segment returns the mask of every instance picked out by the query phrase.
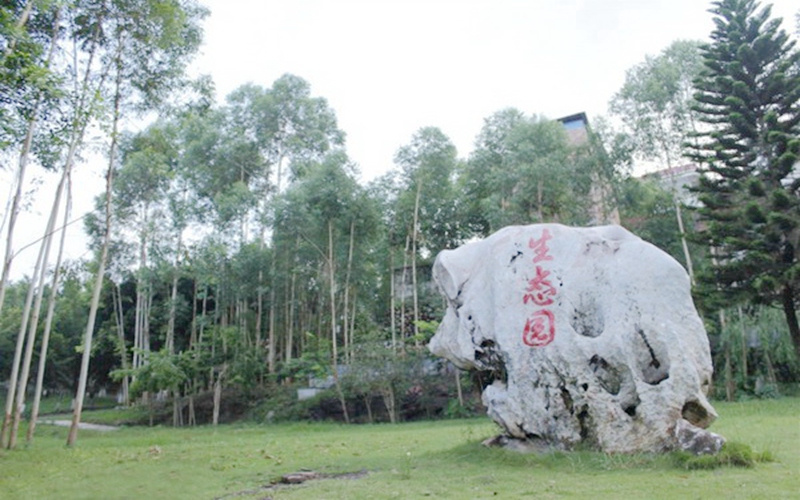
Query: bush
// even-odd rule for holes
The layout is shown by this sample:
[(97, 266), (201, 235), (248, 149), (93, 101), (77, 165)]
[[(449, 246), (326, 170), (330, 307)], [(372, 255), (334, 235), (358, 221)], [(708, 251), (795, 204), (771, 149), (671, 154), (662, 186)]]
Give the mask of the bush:
[(720, 468), (724, 466), (733, 467), (743, 467), (750, 468), (759, 462), (770, 462), (775, 459), (770, 452), (755, 453), (749, 446), (741, 443), (731, 442), (726, 442), (718, 453), (714, 455), (696, 455), (686, 452), (674, 452), (675, 466), (690, 470), (704, 470)]

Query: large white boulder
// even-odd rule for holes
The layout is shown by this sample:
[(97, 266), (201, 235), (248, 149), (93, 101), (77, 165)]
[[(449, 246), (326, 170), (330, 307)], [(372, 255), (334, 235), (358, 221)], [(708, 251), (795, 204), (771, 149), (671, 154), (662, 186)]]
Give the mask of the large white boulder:
[(697, 453), (718, 451), (725, 439), (704, 430), (718, 416), (705, 397), (713, 374), (708, 339), (693, 303), (687, 273), (671, 256), (620, 227), (573, 228), (555, 224), (506, 227), (484, 240), (439, 253), (432, 273), (449, 307), (429, 347), (434, 354), (447, 358), (461, 368), (491, 372), (494, 380), (482, 393), (489, 415), (516, 444), (570, 449), (579, 444), (609, 452), (665, 451), (684, 448)]

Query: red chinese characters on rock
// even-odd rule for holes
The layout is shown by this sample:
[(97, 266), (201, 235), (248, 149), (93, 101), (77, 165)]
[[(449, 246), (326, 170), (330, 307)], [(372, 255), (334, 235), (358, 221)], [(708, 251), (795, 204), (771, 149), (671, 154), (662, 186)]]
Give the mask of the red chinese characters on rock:
[[(551, 343), (555, 337), (555, 318), (553, 312), (547, 309), (538, 309), (529, 315), (523, 330), (523, 343), (532, 347), (543, 347)], [(544, 307), (553, 304), (557, 290), (549, 278), (551, 273), (540, 265), (535, 265), (535, 277), (528, 280), (523, 297), (523, 303), (527, 305), (530, 301), (533, 305)], [(547, 242), (553, 238), (546, 227), (542, 233), (541, 239), (530, 238), (529, 246), (534, 252), (533, 264), (554, 260), (552, 256), (548, 254), (549, 250)]]
[(529, 247), (534, 250), (534, 257), (533, 262), (538, 263), (542, 261), (552, 261), (554, 258), (546, 253), (549, 252), (549, 248), (546, 243), (553, 238), (545, 227), (542, 234), (542, 237), (538, 240), (531, 238), (529, 242)]
[(544, 306), (549, 305), (553, 303), (553, 298), (556, 293), (556, 289), (548, 279), (547, 279), (551, 272), (543, 270), (540, 266), (536, 266), (536, 276), (528, 281), (528, 286), (526, 289), (526, 293), (523, 297), (523, 301), (526, 305), (530, 301), (537, 305)]
[(551, 343), (555, 337), (555, 331), (554, 316), (552, 312), (546, 309), (542, 309), (534, 312), (527, 320), (523, 332), (523, 342), (527, 345), (533, 347), (542, 347)]

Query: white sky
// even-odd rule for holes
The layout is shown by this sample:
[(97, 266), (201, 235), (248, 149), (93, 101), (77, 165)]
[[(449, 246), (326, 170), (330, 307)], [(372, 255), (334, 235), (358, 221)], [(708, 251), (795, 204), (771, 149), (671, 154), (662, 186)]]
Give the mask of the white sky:
[[(196, 68), (214, 77), (220, 101), (239, 85), (250, 82), (269, 87), (282, 73), (292, 73), (309, 81), (313, 95), (325, 97), (337, 114), (340, 126), (347, 134), (347, 148), (351, 158), (360, 165), (366, 181), (391, 168), (394, 153), (422, 126), (438, 126), (455, 142), (460, 156), (467, 157), (484, 118), (505, 107), (513, 106), (525, 112), (556, 118), (583, 111), (591, 118), (606, 113), (607, 100), (621, 87), (627, 69), (679, 39), (707, 39), (713, 25), (707, 9), (711, 2), (700, 0), (498, 0), (487, 1), (397, 0), (277, 0), (257, 2), (244, 0), (205, 0), (212, 13), (206, 23), (206, 38)], [(794, 15), (800, 7), (795, 0), (776, 1), (773, 13), (791, 21), (784, 26), (794, 32)]]
[[(284, 73), (292, 73), (310, 82), (312, 95), (326, 98), (337, 115), (340, 128), (346, 132), (348, 156), (360, 166), (363, 180), (369, 181), (392, 168), (394, 154), (422, 126), (437, 126), (453, 140), (461, 157), (467, 157), (485, 118), (506, 106), (555, 118), (583, 111), (591, 118), (606, 114), (609, 98), (621, 87), (627, 69), (679, 39), (707, 40), (713, 26), (705, 0), (460, 0), (201, 0), (212, 12), (205, 22), (205, 40), (192, 71), (211, 75), (216, 83), (218, 103), (237, 87), (249, 82), (268, 87)], [(23, 214), (15, 249), (41, 236), (55, 182), (38, 171), (34, 176), (45, 181), (33, 202), (33, 213)], [(75, 214), (88, 212), (94, 196), (103, 190), (102, 161), (94, 160), (78, 170)], [(784, 17), (783, 29), (795, 33), (795, 15), (800, 8), (795, 0), (774, 0), (773, 16)], [(14, 263), (16, 279), (31, 269), (37, 251), (33, 248), (22, 252)], [(75, 224), (70, 235), (70, 257), (85, 255), (81, 224)], [(3, 208), (10, 183), (9, 171), (0, 173)]]

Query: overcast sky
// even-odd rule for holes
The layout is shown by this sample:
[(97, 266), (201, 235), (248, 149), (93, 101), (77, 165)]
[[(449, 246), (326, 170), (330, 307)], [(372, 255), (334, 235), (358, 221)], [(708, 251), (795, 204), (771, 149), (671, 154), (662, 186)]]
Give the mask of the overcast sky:
[[(206, 23), (205, 43), (195, 68), (214, 77), (220, 101), (239, 85), (250, 82), (268, 87), (283, 73), (292, 73), (309, 81), (313, 95), (325, 97), (337, 114), (340, 126), (347, 134), (347, 148), (351, 158), (359, 164), (366, 181), (391, 168), (394, 153), (422, 126), (438, 126), (454, 141), (462, 158), (468, 156), (484, 118), (506, 106), (555, 118), (583, 111), (591, 118), (605, 114), (609, 98), (621, 87), (627, 69), (679, 39), (707, 39), (714, 25), (705, 0), (514, 0), (471, 1), (293, 0), (289, 1), (205, 0), (212, 13)], [(794, 15), (800, 7), (796, 0), (775, 1), (773, 13), (788, 19), (785, 27), (794, 32)]]
[[(249, 82), (268, 87), (285, 72), (307, 79), (315, 96), (325, 97), (338, 116), (340, 128), (346, 132), (348, 154), (361, 168), (363, 181), (371, 180), (393, 167), (393, 155), (422, 126), (437, 126), (453, 140), (461, 157), (467, 157), (485, 118), (506, 106), (555, 118), (583, 111), (591, 118), (606, 114), (608, 100), (621, 87), (627, 69), (679, 39), (707, 40), (713, 25), (706, 0), (493, 0), (489, 1), (401, 0), (204, 0), (211, 12), (205, 23), (205, 41), (191, 71), (211, 75), (216, 83), (219, 103), (236, 87)], [(21, 215), (16, 249), (41, 236), (56, 182), (38, 171), (30, 177), (44, 181), (30, 211)], [(76, 171), (77, 192), (74, 213), (78, 216), (91, 209), (93, 196), (103, 191), (103, 161), (96, 158)], [(773, 14), (784, 18), (784, 30), (796, 32), (795, 15), (800, 7), (796, 0), (775, 0)], [(70, 232), (70, 258), (86, 257), (82, 225), (76, 223)], [(37, 249), (22, 251), (14, 266), (17, 278), (31, 269)], [(4, 186), (10, 185), (9, 170), (0, 173)], [(0, 191), (4, 205), (8, 189)]]

